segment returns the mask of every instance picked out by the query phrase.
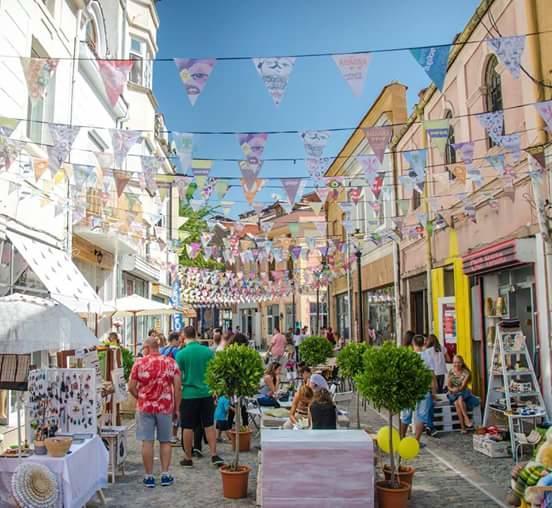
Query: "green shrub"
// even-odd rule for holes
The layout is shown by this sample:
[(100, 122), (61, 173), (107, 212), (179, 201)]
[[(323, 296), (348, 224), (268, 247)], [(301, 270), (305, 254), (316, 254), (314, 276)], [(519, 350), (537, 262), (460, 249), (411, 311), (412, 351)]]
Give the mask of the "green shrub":
[(236, 443), (234, 460), (232, 466), (234, 470), (238, 468), (239, 462), (239, 431), (241, 427), (241, 411), (239, 410), (241, 398), (253, 396), (258, 392), (264, 369), (263, 362), (258, 352), (244, 345), (234, 344), (217, 353), (208, 366), (206, 374), (206, 382), (213, 392), (218, 395), (225, 395), (231, 399), (236, 396), (237, 402), (235, 416)]
[[(404, 409), (414, 409), (417, 402), (423, 399), (430, 389), (432, 381), (432, 373), (426, 366), (420, 355), (410, 349), (388, 342), (377, 348), (368, 348), (363, 356), (364, 368), (361, 373), (355, 376), (357, 390), (377, 408), (387, 410), (389, 417), (389, 430), (391, 436), (393, 415), (397, 414)], [(392, 443), (390, 439), (391, 474), (392, 486), (398, 486), (396, 474)]]
[(299, 345), (299, 354), (301, 361), (303, 361), (309, 366), (314, 366), (325, 362), (333, 353), (333, 346), (325, 337), (317, 336), (309, 336)]

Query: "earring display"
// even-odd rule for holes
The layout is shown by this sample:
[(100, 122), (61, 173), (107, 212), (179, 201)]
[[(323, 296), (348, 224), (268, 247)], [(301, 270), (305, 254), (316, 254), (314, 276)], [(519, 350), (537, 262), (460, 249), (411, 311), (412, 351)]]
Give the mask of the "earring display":
[(27, 407), (28, 420), (31, 428), (35, 431), (39, 430), (44, 434), (66, 433), (70, 434), (81, 433), (95, 434), (97, 430), (97, 404), (96, 377), (94, 369), (38, 369), (30, 372), (29, 377), (29, 397)]

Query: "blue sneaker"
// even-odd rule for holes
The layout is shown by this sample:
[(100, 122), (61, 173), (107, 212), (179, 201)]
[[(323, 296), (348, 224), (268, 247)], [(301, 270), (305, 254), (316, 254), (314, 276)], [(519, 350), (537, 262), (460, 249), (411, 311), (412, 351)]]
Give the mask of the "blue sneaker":
[(166, 486), (170, 486), (174, 483), (174, 479), (172, 475), (168, 474), (164, 475), (162, 475), (161, 478), (160, 485), (164, 487)]
[(143, 479), (143, 483), (146, 488), (155, 488), (156, 485), (155, 478), (152, 476), (148, 477), (146, 477)]

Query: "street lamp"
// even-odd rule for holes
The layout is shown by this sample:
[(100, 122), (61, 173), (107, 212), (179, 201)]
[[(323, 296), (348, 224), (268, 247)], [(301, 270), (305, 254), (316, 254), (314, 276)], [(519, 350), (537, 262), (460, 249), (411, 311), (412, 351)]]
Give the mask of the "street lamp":
[[(358, 314), (359, 336), (359, 341), (364, 343), (364, 327), (362, 293), (362, 282), (361, 265), (361, 261), (362, 253), (360, 249), (359, 243), (357, 243), (355, 248), (356, 248), (355, 254), (357, 263), (357, 270), (358, 292)], [(357, 236), (359, 234), (359, 230), (357, 228), (356, 232)]]

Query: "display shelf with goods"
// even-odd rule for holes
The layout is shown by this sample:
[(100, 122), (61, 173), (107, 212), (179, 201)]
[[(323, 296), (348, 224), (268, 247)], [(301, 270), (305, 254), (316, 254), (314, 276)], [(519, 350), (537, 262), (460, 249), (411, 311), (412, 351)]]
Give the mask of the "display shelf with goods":
[[(507, 420), (512, 456), (516, 461), (520, 443), (528, 430), (534, 430), (539, 420), (547, 417), (545, 405), (526, 344), (525, 337), (522, 332), (518, 320), (504, 320), (496, 325), (495, 339), (491, 361), (491, 371), (493, 375), (490, 377), (483, 423), (484, 427), (488, 427), (492, 423), (498, 423), (497, 415), (503, 415)], [(482, 444), (474, 441), (474, 449), (481, 452)]]

